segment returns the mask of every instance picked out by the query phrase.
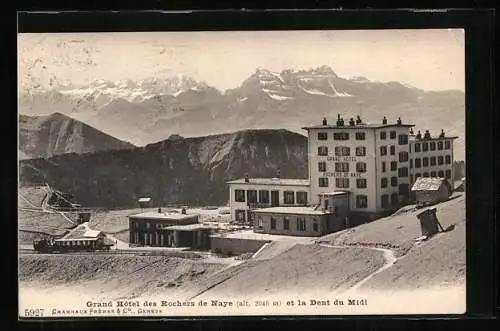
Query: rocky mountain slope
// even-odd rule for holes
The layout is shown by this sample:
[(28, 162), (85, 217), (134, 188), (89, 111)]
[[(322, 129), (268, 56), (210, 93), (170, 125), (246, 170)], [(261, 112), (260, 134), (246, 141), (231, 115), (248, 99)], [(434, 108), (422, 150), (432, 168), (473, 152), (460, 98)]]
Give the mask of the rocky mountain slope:
[(59, 113), (55, 113), (48, 116), (33, 116), (19, 115), (19, 159), (43, 157), (44, 158), (66, 153), (85, 153), (97, 151), (127, 149), (135, 147), (131, 144), (117, 139), (101, 132), (86, 124)]
[(429, 92), (395, 82), (375, 82), (363, 77), (341, 78), (327, 65), (312, 69), (295, 71), (286, 69), (279, 73), (259, 68), (237, 88), (222, 92), (212, 87), (183, 76), (168, 78), (153, 78), (149, 81), (134, 82), (130, 81), (116, 83), (99, 81), (85, 87), (39, 92), (20, 95), (20, 112), (26, 114), (46, 113), (52, 108), (86, 122), (100, 130), (124, 140), (130, 139), (135, 145), (143, 145), (162, 140), (172, 134), (187, 136), (200, 136), (252, 128), (282, 128), (299, 133), (301, 126), (317, 123), (325, 116), (333, 119), (338, 112), (347, 117), (361, 115), (366, 122), (379, 121), (384, 115), (395, 120), (400, 115), (405, 122), (413, 122), (417, 128), (437, 133), (443, 128), (451, 135), (458, 135), (456, 159), (465, 159), (465, 94), (459, 91)]
[(20, 185), (25, 186), (46, 183), (62, 191), (72, 193), (76, 201), (86, 206), (113, 207), (135, 206), (138, 196), (151, 196), (157, 204), (184, 203), (192, 205), (219, 205), (227, 203), (228, 195), (225, 181), (242, 177), (247, 173), (253, 177), (274, 177), (279, 169), (284, 178), (307, 178), (307, 155), (306, 137), (286, 130), (247, 130), (234, 133), (191, 138), (175, 136), (161, 142), (130, 150), (103, 151), (87, 154), (64, 154), (45, 159), (33, 159), (20, 162)]

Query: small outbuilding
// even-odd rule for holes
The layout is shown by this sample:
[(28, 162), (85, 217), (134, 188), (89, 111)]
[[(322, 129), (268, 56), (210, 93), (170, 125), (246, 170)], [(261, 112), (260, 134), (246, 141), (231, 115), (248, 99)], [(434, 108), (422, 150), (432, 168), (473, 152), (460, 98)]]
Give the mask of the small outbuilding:
[(417, 204), (422, 204), (426, 205), (436, 203), (447, 200), (450, 196), (452, 192), (452, 188), (447, 180), (443, 178), (433, 177), (419, 177), (415, 182), (412, 188), (412, 192), (414, 195)]

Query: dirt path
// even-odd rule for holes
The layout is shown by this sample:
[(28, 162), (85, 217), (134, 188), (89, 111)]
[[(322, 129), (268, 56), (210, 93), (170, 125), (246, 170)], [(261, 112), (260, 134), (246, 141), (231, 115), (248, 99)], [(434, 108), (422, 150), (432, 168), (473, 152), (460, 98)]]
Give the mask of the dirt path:
[[(356, 291), (360, 287), (376, 275), (392, 267), (397, 260), (393, 251), (389, 249), (381, 248), (377, 247), (355, 246), (357, 248), (361, 248), (378, 251), (383, 253), (383, 256), (385, 261), (384, 265), (370, 274), (350, 288), (346, 292)], [(334, 248), (352, 249), (354, 246), (346, 245), (340, 245), (318, 244), (323, 247)]]

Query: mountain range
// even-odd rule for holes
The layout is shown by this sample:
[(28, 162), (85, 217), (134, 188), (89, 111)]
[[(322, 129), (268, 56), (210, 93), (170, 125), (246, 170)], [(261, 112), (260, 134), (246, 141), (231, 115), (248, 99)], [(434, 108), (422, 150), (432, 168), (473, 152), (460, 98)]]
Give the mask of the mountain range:
[(226, 181), (242, 177), (246, 174), (252, 177), (275, 177), (279, 168), (281, 176), (289, 178), (307, 178), (307, 140), (305, 136), (284, 130), (246, 130), (233, 133), (200, 137), (186, 138), (176, 135), (157, 143), (138, 148), (107, 151), (101, 151), (85, 154), (66, 154), (20, 161), (20, 185), (24, 186), (49, 184), (61, 191), (70, 193), (82, 205), (100, 207), (135, 207), (138, 197), (151, 196), (156, 204), (179, 203), (194, 205), (217, 205), (226, 204), (228, 198)]
[(109, 135), (105, 134), (86, 124), (62, 114), (57, 113), (46, 116), (28, 116), (20, 114), (18, 119), (19, 127), (19, 143), (18, 150), (20, 159), (35, 158), (47, 158), (55, 155), (69, 153), (88, 153), (98, 151), (104, 151), (135, 148), (132, 144), (117, 139)]
[(416, 130), (430, 130), (432, 134), (438, 134), (442, 128), (449, 135), (457, 135), (455, 159), (465, 159), (465, 96), (463, 92), (453, 90), (436, 92), (426, 91), (396, 82), (375, 82), (363, 77), (342, 78), (338, 76), (328, 65), (305, 70), (283, 70), (280, 74), (260, 67), (238, 87), (223, 91), (181, 75), (166, 78), (154, 77), (148, 80), (136, 82), (131, 80), (119, 82), (96, 81), (85, 87), (60, 87), (54, 90), (22, 92), (19, 98), (19, 113), (45, 115), (56, 111), (82, 121), (107, 134), (140, 146), (164, 140), (168, 136), (176, 134), (187, 137), (219, 134), (247, 129), (284, 129), (302, 134), (301, 126), (319, 123), (324, 116), (333, 121), (339, 113), (346, 119), (360, 115), (365, 122), (379, 122), (385, 115), (391, 122), (401, 117), (404, 122), (410, 122), (416, 125)]

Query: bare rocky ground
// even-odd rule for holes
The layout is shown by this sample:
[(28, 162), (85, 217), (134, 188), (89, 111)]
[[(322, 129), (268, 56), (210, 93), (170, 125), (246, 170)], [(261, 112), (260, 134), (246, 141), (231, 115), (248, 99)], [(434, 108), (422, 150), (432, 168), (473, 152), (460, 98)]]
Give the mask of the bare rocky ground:
[[(109, 298), (131, 298), (150, 295), (176, 297), (185, 299), (250, 295), (265, 296), (283, 293), (302, 293), (307, 290), (319, 293), (340, 293), (356, 286), (363, 290), (398, 290), (428, 288), (435, 286), (463, 286), (465, 279), (465, 194), (446, 202), (436, 205), (438, 218), (443, 227), (455, 226), (452, 231), (440, 233), (424, 242), (415, 241), (421, 234), (416, 210), (406, 209), (395, 215), (345, 231), (314, 239), (321, 245), (302, 243), (278, 250), (269, 244), (269, 251), (263, 250), (260, 258), (240, 261), (224, 261), (213, 258), (191, 259), (166, 256), (146, 256), (125, 254), (73, 255), (21, 255), (19, 266), (21, 293), (27, 289), (51, 288), (66, 293), (78, 293), (103, 295)], [(397, 260), (386, 269), (380, 269), (388, 266), (387, 252)], [(123, 215), (113, 223), (123, 225)], [(107, 225), (104, 216), (97, 224)], [(113, 224), (107, 230), (112, 230)]]

